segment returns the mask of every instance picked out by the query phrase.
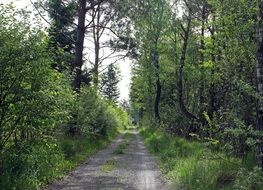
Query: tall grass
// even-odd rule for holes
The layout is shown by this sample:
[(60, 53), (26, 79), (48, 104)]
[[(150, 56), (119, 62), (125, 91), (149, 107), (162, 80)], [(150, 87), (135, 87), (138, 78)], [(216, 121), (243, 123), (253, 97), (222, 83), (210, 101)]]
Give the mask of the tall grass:
[(77, 138), (67, 137), (63, 136), (58, 140), (49, 139), (48, 141), (36, 142), (32, 142), (29, 144), (22, 144), (14, 147), (4, 154), (0, 155), (3, 161), (0, 165), (0, 190), (35, 190), (61, 177), (81, 163), (100, 149), (104, 148), (110, 141), (111, 137), (102, 137), (98, 138), (86, 137), (87, 138), (81, 137)]
[(228, 156), (224, 153), (213, 151), (208, 148), (203, 144), (199, 142), (185, 140), (185, 139), (166, 134), (163, 131), (148, 129), (141, 129), (141, 134), (143, 137), (146, 145), (154, 155), (158, 156), (158, 161), (162, 172), (166, 174), (167, 178), (171, 181), (171, 185), (176, 189), (197, 190), (237, 190), (241, 189), (252, 190), (258, 190), (262, 189), (262, 180), (260, 180), (261, 175), (259, 171), (254, 177), (250, 172), (251, 178), (245, 184), (243, 180), (239, 180), (245, 175), (249, 175), (249, 170), (244, 168), (248, 165), (253, 165), (254, 159), (247, 159), (247, 162), (244, 162), (240, 159)]

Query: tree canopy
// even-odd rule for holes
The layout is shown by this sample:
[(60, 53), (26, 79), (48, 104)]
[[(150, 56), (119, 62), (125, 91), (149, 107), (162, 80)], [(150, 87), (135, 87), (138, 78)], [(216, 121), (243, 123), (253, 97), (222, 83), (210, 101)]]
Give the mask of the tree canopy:
[[(263, 146), (263, 5), (263, 0), (91, 0), (48, 0), (31, 2), (36, 12), (50, 25), (46, 31), (40, 24), (33, 26), (29, 13), (24, 10), (18, 10), (11, 4), (0, 4), (0, 187), (4, 189), (38, 189), (53, 181), (105, 146), (118, 134), (129, 129), (130, 125), (136, 125), (151, 152), (157, 156), (162, 171), (177, 189), (201, 190), (262, 190)], [(123, 59), (129, 59), (132, 64), (132, 71), (129, 100), (120, 101), (120, 90), (118, 83), (122, 80), (118, 64), (127, 64)], [(44, 17), (42, 13), (47, 13), (48, 19)], [(129, 146), (128, 139), (123, 146)]]

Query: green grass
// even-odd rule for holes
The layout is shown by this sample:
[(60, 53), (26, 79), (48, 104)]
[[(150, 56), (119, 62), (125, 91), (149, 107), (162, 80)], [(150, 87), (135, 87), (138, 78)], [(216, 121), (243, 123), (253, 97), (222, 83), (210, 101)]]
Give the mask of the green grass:
[(113, 158), (108, 160), (107, 160), (105, 164), (100, 167), (101, 171), (105, 172), (109, 172), (115, 169), (118, 165), (115, 159)]
[[(27, 189), (28, 190), (34, 190), (44, 186), (62, 177), (84, 161), (90, 156), (94, 154), (99, 150), (105, 147), (110, 143), (113, 136), (105, 138), (79, 137), (72, 138), (62, 135), (57, 140), (51, 139), (41, 142), (33, 142), (26, 144), (15, 146), (3, 155), (0, 155), (1, 159), (5, 162), (0, 163), (0, 169), (2, 169), (0, 177), (0, 181), (1, 189), (6, 190), (12, 189), (21, 190)], [(22, 152), (18, 155), (16, 153), (18, 152)]]
[(124, 154), (124, 150), (126, 147), (126, 143), (123, 143), (119, 144), (113, 152), (113, 155)]
[(65, 158), (64, 166), (65, 165), (63, 169), (64, 173), (73, 169), (77, 166), (84, 161), (90, 156), (94, 154), (99, 150), (106, 147), (110, 142), (111, 140), (108, 138), (83, 138), (85, 137), (73, 138), (67, 137), (66, 139), (65, 137), (60, 140), (60, 145), (64, 154)]
[[(160, 131), (155, 131), (148, 129), (142, 129), (140, 132), (144, 139), (146, 145), (152, 153), (158, 157), (158, 162), (162, 171), (169, 179), (175, 189), (198, 190), (239, 190), (243, 188), (245, 190), (260, 190), (262, 186), (259, 176), (262, 174), (252, 175), (256, 172), (250, 172), (251, 179), (247, 180), (247, 184), (244, 184), (244, 180), (239, 180), (242, 175), (249, 175), (249, 171), (245, 169), (240, 175), (241, 168), (245, 168), (246, 164), (237, 158), (227, 156), (223, 153), (212, 151), (201, 143), (193, 141), (188, 141), (182, 138), (177, 137), (165, 134)], [(250, 165), (253, 161), (249, 161)]]
[(129, 128), (127, 129), (124, 131), (123, 130), (123, 134), (124, 142), (120, 144), (119, 144), (113, 152), (113, 155), (124, 154), (124, 151), (129, 144), (129, 142), (133, 136), (130, 132), (130, 129)]

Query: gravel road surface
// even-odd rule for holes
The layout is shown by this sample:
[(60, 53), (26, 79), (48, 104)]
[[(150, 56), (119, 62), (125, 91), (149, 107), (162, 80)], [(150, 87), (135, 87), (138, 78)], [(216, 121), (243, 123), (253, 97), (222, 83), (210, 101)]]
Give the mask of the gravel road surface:
[[(117, 137), (110, 146), (105, 149), (100, 151), (77, 168), (62, 180), (54, 183), (44, 190), (167, 190), (169, 189), (158, 168), (153, 157), (150, 154), (144, 145), (142, 140), (137, 131), (134, 130), (128, 142), (121, 136)], [(113, 154), (113, 153), (117, 146), (122, 143), (126, 144), (123, 154)], [(107, 167), (108, 163), (113, 163), (113, 166)]]

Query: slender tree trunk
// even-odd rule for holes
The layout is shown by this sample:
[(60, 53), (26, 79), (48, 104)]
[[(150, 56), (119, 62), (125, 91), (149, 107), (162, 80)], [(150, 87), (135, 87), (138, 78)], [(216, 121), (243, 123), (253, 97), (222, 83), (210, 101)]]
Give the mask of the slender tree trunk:
[(151, 56), (152, 56), (152, 59), (155, 70), (156, 80), (156, 93), (154, 105), (154, 110), (155, 118), (159, 123), (161, 119), (159, 110), (159, 106), (161, 99), (162, 86), (161, 85), (159, 73), (160, 71), (159, 57), (159, 53), (157, 49), (158, 39), (159, 38), (156, 38), (154, 44), (154, 49)]
[(74, 66), (73, 77), (74, 75), (73, 83), (73, 87), (74, 91), (79, 92), (80, 92), (81, 82), (81, 68), (83, 64), (83, 52), (84, 46), (85, 30), (85, 26), (86, 8), (86, 0), (79, 0), (78, 5), (79, 3), (78, 16), (77, 37), (75, 47), (75, 55)]
[(183, 37), (184, 43), (183, 41), (182, 55), (181, 53), (180, 65), (178, 75), (179, 75), (178, 84), (178, 92), (179, 106), (181, 111), (184, 115), (190, 119), (198, 120), (198, 119), (195, 115), (188, 111), (185, 105), (184, 100), (184, 95), (183, 76), (183, 71), (185, 63), (187, 50), (188, 43), (190, 32), (191, 22), (191, 18), (188, 18), (187, 25), (186, 29), (182, 26), (184, 34)]
[(97, 87), (98, 87), (99, 83), (99, 73), (100, 51), (100, 36), (101, 38), (100, 29), (100, 19), (101, 15), (100, 4), (98, 4), (97, 10), (93, 10), (97, 12), (96, 22), (95, 23), (95, 18), (93, 24), (94, 24), (93, 29), (94, 44), (95, 54), (94, 67), (93, 74), (94, 86)]
[[(202, 19), (201, 32), (200, 49), (201, 50), (200, 55), (200, 64), (202, 65), (204, 62), (204, 52), (203, 52), (205, 48), (204, 40), (205, 26), (206, 13), (206, 9), (205, 5), (203, 5), (202, 12)], [(200, 94), (200, 105), (201, 109), (200, 110), (200, 115), (204, 114), (203, 113), (203, 106), (205, 101), (204, 92), (205, 86), (204, 77), (205, 79), (204, 74), (204, 69), (201, 65), (201, 77)]]
[[(259, 41), (258, 45), (257, 58), (257, 75), (258, 91), (262, 96), (263, 94), (263, 0), (261, 0), (260, 3), (260, 14), (259, 12), (260, 20), (260, 24), (258, 40)], [(263, 131), (263, 101), (261, 100), (259, 100), (258, 108), (257, 113), (257, 130), (259, 131)], [(258, 149), (259, 166), (263, 168), (263, 146), (261, 142)], [(262, 142), (262, 137), (258, 140)]]
[(199, 117), (202, 123), (202, 126), (205, 126), (207, 122), (204, 116), (205, 106), (205, 70), (203, 66), (205, 59), (204, 53), (205, 47), (204, 37), (205, 39), (205, 30), (206, 12), (207, 10), (205, 2), (202, 3), (204, 3), (202, 9), (201, 33), (200, 48), (200, 58), (201, 72), (200, 89), (200, 95), (199, 99), (200, 103), (199, 112)]
[(161, 118), (160, 116), (159, 107), (161, 99), (162, 86), (161, 85), (159, 74), (159, 64), (158, 62), (157, 67), (158, 71), (155, 72), (157, 72), (156, 76), (157, 74), (156, 87), (156, 91), (155, 106), (154, 105), (155, 118), (158, 119), (156, 120), (160, 122)]
[[(213, 80), (215, 72), (214, 66), (213, 65), (211, 72), (211, 77), (212, 81), (209, 89), (210, 100), (209, 105), (209, 111), (208, 113), (210, 118), (212, 119), (215, 111), (216, 111), (215, 101), (216, 101), (215, 84)], [(213, 14), (213, 25), (210, 31), (211, 36), (212, 40), (212, 45), (213, 43), (212, 48), (213, 48), (212, 51), (211, 56), (212, 62), (214, 65), (216, 61), (214, 49), (215, 45), (215, 29), (214, 24), (215, 20), (215, 16)]]
[(161, 119), (159, 110), (159, 106), (161, 99), (161, 90), (162, 88), (159, 77), (158, 76), (156, 83), (156, 93), (155, 106), (155, 110), (154, 108), (155, 112), (155, 116), (158, 121), (162, 120)]

